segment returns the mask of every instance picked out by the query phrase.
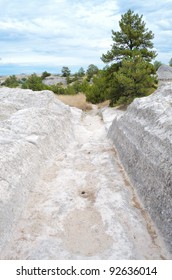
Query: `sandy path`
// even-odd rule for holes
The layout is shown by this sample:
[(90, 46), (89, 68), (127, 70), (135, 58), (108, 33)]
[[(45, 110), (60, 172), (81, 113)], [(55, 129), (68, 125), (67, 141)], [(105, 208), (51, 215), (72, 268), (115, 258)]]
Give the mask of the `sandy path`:
[(49, 167), (44, 171), (40, 180), (37, 185), (33, 187), (19, 224), (17, 225), (12, 238), (5, 249), (1, 258), (8, 259), (158, 259), (167, 258), (166, 253), (147, 214), (141, 207), (132, 187), (128, 181), (117, 158), (116, 153), (111, 143), (106, 137), (106, 132), (100, 117), (96, 113), (94, 109), (91, 113), (84, 113), (81, 121), (75, 126), (76, 142), (71, 144), (68, 149), (64, 151), (56, 157), (54, 161), (49, 163)]

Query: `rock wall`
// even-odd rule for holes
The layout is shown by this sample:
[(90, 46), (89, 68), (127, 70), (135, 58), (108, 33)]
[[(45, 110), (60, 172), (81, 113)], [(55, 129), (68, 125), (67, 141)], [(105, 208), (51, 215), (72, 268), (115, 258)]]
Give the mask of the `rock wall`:
[(109, 130), (108, 135), (113, 141), (118, 151), (121, 161), (133, 184), (136, 188), (140, 197), (155, 223), (159, 229), (171, 253), (172, 251), (172, 83), (167, 83), (160, 86), (156, 92), (150, 96), (134, 100), (125, 113), (114, 120)]
[(41, 171), (48, 160), (67, 147), (73, 136), (73, 125), (72, 121), (73, 115), (69, 107), (60, 102), (55, 98), (53, 93), (49, 91), (35, 92), (28, 90), (1, 88), (0, 91), (0, 250), (11, 233), (13, 226), (17, 221), (24, 206), (29, 190), (33, 189), (35, 184), (39, 177)]

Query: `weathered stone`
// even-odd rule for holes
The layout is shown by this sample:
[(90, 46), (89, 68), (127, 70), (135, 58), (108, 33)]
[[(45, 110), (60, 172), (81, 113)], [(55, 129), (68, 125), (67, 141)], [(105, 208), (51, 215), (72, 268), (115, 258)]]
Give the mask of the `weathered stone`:
[(172, 67), (168, 65), (162, 65), (158, 68), (157, 72), (158, 78), (161, 82), (162, 79), (162, 81), (166, 81), (171, 80), (172, 82)]
[(50, 91), (35, 92), (28, 90), (1, 88), (0, 93), (0, 166), (0, 249), (7, 240), (13, 226), (19, 217), (25, 203), (29, 190), (33, 189), (43, 167), (47, 161), (65, 148), (69, 143), (73, 136), (72, 115), (69, 107), (58, 101)]
[(120, 159), (126, 170), (133, 184), (137, 189), (141, 199), (163, 236), (171, 252), (172, 252), (172, 83), (167, 83), (160, 86), (158, 90), (153, 94), (147, 97), (137, 99), (130, 105), (125, 113), (114, 120), (110, 129), (108, 135), (113, 141), (118, 151)]
[[(110, 259), (171, 259), (149, 216), (142, 206), (124, 172), (116, 155), (116, 151), (107, 137), (107, 132), (96, 108), (92, 111), (83, 113), (80, 109), (70, 108), (55, 100), (52, 93), (47, 91), (41, 92), (35, 92), (16, 89), (12, 90), (3, 88), (0, 92), (0, 100), (3, 110), (2, 120), (0, 124), (0, 171), (0, 259)], [(105, 115), (107, 126), (114, 116), (113, 110), (109, 109)], [(120, 120), (121, 112), (115, 112)]]
[(64, 85), (67, 85), (67, 82), (66, 77), (62, 77), (54, 75), (52, 75), (47, 77), (43, 80), (44, 85), (45, 84), (48, 85), (54, 85), (60, 83)]

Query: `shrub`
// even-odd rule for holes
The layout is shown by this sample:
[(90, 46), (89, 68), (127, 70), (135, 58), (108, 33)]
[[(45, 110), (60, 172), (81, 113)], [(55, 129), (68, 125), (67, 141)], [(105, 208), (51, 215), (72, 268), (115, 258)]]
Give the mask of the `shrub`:
[(55, 94), (63, 94), (61, 95), (65, 94), (65, 88), (64, 88), (59, 84), (55, 84), (57, 85), (53, 85), (49, 86), (49, 90), (53, 91)]
[(49, 89), (49, 86), (43, 84), (42, 82), (42, 78), (37, 76), (35, 73), (31, 75), (25, 80), (27, 81), (23, 82), (22, 87), (24, 89), (30, 89), (34, 91), (39, 91)]
[(9, 77), (4, 81), (5, 82), (1, 84), (3, 85), (10, 88), (15, 88), (19, 86), (19, 82), (16, 77), (17, 76), (13, 75)]
[(93, 77), (93, 84), (88, 87), (87, 88), (85, 94), (86, 92), (86, 99), (88, 102), (92, 102), (94, 104), (102, 102), (106, 100), (107, 100), (106, 80), (106, 77), (104, 75), (104, 71), (99, 71), (99, 74), (97, 76)]

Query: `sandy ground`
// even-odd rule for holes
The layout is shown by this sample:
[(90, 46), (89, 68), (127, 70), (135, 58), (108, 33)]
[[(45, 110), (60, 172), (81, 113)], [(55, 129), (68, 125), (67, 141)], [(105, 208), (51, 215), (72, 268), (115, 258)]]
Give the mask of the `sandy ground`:
[(13, 236), (4, 250), (1, 259), (166, 259), (168, 256), (154, 226), (148, 215), (141, 205), (133, 188), (129, 182), (120, 164), (115, 150), (111, 143), (106, 136), (106, 131), (103, 123), (95, 108), (94, 110), (83, 114), (80, 120), (78, 115), (78, 122), (75, 126), (75, 130), (76, 140), (64, 151), (56, 156), (55, 159), (49, 161), (49, 166), (45, 169), (39, 182), (33, 187), (20, 222), (16, 226)]

